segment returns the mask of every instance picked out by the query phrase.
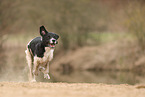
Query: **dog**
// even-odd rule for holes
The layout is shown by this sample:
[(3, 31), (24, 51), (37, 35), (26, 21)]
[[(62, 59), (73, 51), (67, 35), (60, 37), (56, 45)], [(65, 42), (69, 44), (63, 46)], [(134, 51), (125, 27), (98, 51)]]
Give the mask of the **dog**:
[(43, 72), (44, 74), (44, 78), (49, 79), (50, 79), (50, 77), (48, 73), (49, 73), (49, 63), (53, 58), (53, 54), (55, 47), (56, 44), (58, 44), (58, 41), (57, 41), (59, 37), (60, 36), (54, 33), (50, 32), (49, 32), (46, 30), (44, 26), (40, 26), (40, 33), (41, 37), (37, 37), (31, 40), (28, 44), (26, 48), (28, 49), (25, 51), (26, 55), (26, 59), (28, 64), (29, 70), (29, 81), (34, 82), (36, 82), (36, 76), (38, 76), (39, 71)]

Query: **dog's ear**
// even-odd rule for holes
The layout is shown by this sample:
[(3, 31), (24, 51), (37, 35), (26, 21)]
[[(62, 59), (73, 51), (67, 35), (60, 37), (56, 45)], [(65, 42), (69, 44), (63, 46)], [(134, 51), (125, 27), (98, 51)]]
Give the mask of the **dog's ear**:
[(43, 36), (47, 34), (48, 33), (45, 28), (44, 26), (40, 26), (40, 35)]

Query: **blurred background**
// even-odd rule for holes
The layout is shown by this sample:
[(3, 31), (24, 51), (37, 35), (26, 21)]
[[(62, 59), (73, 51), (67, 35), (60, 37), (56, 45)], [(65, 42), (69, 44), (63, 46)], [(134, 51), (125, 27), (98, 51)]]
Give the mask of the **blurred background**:
[(28, 81), (27, 72), (28, 74), (28, 69), (25, 57), (25, 52), (27, 43), (32, 39), (39, 36), (39, 26), (44, 25), (48, 31), (57, 33), (60, 36), (59, 43), (56, 47), (54, 54), (54, 58), (51, 64), (50, 68), (50, 72), (51, 80), (44, 80), (42, 72), (37, 79), (38, 81), (51, 82), (81, 82), (98, 83), (119, 84), (123, 83), (132, 84), (136, 84), (145, 83), (145, 16), (145, 0), (8, 0), (0, 0), (0, 81)]

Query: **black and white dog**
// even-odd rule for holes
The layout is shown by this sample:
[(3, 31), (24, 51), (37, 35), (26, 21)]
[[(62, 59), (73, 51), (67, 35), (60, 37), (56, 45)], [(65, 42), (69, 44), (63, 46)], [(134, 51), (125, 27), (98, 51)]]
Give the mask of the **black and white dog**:
[(44, 74), (44, 78), (49, 79), (50, 79), (50, 77), (48, 73), (49, 73), (49, 63), (53, 58), (53, 54), (55, 46), (58, 42), (57, 40), (59, 37), (57, 34), (50, 32), (47, 31), (44, 26), (41, 26), (40, 29), (40, 33), (41, 37), (37, 37), (33, 39), (29, 42), (27, 46), (27, 50), (25, 51), (26, 55), (26, 57), (30, 73), (29, 76), (29, 80), (32, 82), (36, 82), (36, 78), (34, 77), (38, 76), (39, 71), (42, 71)]

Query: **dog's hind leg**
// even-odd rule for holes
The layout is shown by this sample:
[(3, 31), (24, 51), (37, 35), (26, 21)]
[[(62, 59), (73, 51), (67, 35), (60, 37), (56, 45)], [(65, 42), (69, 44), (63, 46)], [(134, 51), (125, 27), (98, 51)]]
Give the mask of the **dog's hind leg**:
[(32, 63), (33, 60), (30, 52), (28, 48), (27, 49), (25, 52), (26, 54), (26, 59), (28, 64), (29, 70), (29, 76), (28, 74), (29, 78), (29, 81), (33, 81), (33, 75), (32, 70), (33, 66), (32, 68), (33, 61)]
[(34, 77), (35, 75), (38, 76), (39, 67), (39, 63), (38, 62), (39, 58), (35, 56), (34, 59), (33, 65), (34, 63), (33, 69), (33, 71)]

